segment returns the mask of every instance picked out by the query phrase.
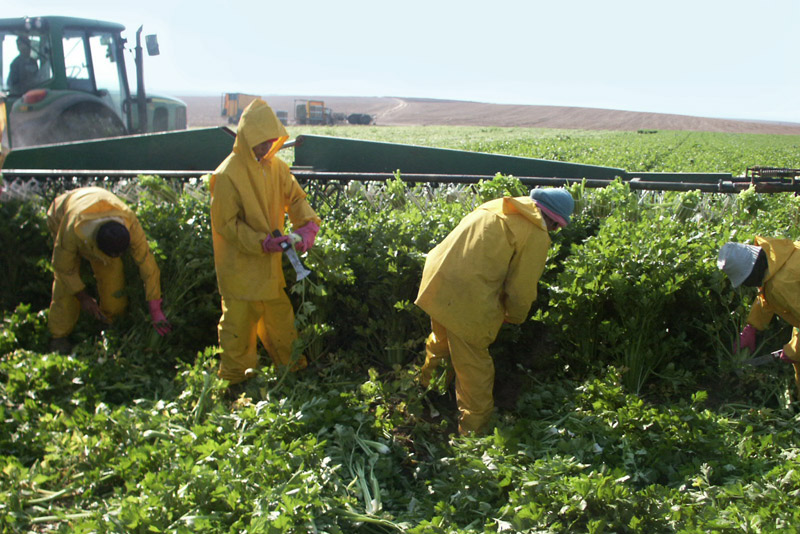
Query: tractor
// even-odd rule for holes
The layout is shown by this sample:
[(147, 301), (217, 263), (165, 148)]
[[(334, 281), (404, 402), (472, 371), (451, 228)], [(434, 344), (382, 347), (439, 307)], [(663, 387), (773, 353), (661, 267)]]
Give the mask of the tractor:
[[(130, 87), (125, 58), (127, 40), (122, 35), (125, 26), (116, 23), (69, 17), (51, 16), (0, 19), (0, 128), (3, 149), (157, 132), (187, 129), (186, 105), (177, 99), (145, 93), (143, 74), (142, 27), (137, 30), (133, 61), (135, 68), (135, 87)], [(158, 43), (155, 35), (147, 35), (145, 39), (148, 55), (158, 55)]]

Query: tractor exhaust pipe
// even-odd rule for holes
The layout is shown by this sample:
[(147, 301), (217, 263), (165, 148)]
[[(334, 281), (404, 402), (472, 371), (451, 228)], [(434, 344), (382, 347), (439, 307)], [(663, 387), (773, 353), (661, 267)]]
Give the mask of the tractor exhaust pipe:
[(137, 133), (145, 133), (147, 130), (147, 111), (146, 107), (147, 99), (145, 91), (143, 64), (143, 52), (141, 42), (141, 34), (144, 26), (140, 26), (136, 33), (135, 59), (137, 79), (137, 99), (138, 124)]

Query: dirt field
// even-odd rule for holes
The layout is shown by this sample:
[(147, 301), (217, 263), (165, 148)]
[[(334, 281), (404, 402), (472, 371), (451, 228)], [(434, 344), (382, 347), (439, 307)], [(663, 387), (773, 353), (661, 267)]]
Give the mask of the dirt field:
[[(274, 110), (287, 111), (291, 120), (294, 99), (322, 99), (335, 113), (366, 113), (374, 116), (378, 125), (392, 126), (431, 125), (453, 125), (608, 130), (682, 130), (720, 132), (800, 135), (800, 124), (751, 121), (743, 121), (665, 114), (573, 107), (505, 105), (461, 101), (384, 97), (320, 97), (298, 96), (263, 96)], [(224, 125), (228, 119), (221, 116), (221, 96), (186, 96), (181, 98), (187, 103), (189, 126), (196, 127)]]

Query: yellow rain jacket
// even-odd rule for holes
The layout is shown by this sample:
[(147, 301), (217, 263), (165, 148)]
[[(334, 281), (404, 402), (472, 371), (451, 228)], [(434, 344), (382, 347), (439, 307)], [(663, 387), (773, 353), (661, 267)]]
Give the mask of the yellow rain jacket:
[[(277, 228), (284, 235), (285, 216), (287, 212), (294, 228), (298, 228), (313, 220), (318, 226), (322, 222), (305, 199), (306, 195), (291, 173), (287, 164), (274, 155), (288, 138), (288, 133), (267, 104), (259, 98), (247, 106), (241, 117), (232, 153), (222, 162), (210, 179), (211, 205), (211, 222), (216, 272), (220, 294), (226, 298), (253, 301), (274, 300), (285, 286), (281, 254), (265, 254), (260, 243)], [(255, 159), (252, 148), (271, 139), (276, 139), (269, 153), (260, 162)]]
[(475, 345), (487, 347), (493, 342), (503, 322), (520, 323), (524, 321), (537, 294), (537, 285), (543, 271), (551, 241), (540, 210), (530, 197), (507, 197), (487, 202), (465, 217), (449, 235), (430, 252), (426, 261), (416, 303), (433, 319), (464, 340)]
[(753, 243), (765, 251), (768, 261), (768, 273), (746, 321), (759, 330), (764, 330), (776, 313), (794, 327), (792, 338), (783, 348), (786, 356), (796, 361), (800, 360), (800, 341), (797, 328), (800, 327), (800, 251), (800, 241), (794, 242), (788, 239), (780, 239), (756, 237)]
[(86, 288), (80, 277), (80, 257), (107, 265), (112, 259), (99, 250), (96, 243), (95, 236), (100, 225), (110, 219), (122, 223), (130, 232), (130, 253), (138, 267), (144, 284), (147, 301), (161, 299), (160, 273), (142, 228), (134, 213), (114, 194), (104, 189), (96, 187), (85, 187), (58, 196), (49, 207), (47, 214), (48, 227), (55, 241), (52, 259), (55, 280), (54, 289), (54, 298), (75, 294)]

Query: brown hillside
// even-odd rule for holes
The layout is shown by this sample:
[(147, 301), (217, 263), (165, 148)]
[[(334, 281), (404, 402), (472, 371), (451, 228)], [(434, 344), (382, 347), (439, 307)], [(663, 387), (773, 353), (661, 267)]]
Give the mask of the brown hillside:
[[(634, 131), (644, 129), (800, 135), (800, 124), (707, 118), (691, 116), (576, 107), (509, 105), (447, 100), (385, 97), (319, 97), (297, 96), (264, 96), (265, 100), (276, 110), (287, 111), (291, 120), (295, 99), (321, 99), (335, 112), (347, 114), (354, 113), (366, 113), (374, 116), (378, 125), (394, 126), (405, 125), (444, 125), (521, 127)], [(190, 96), (181, 98), (187, 103), (190, 127), (206, 127), (226, 124), (227, 119), (221, 115), (221, 96)]]

